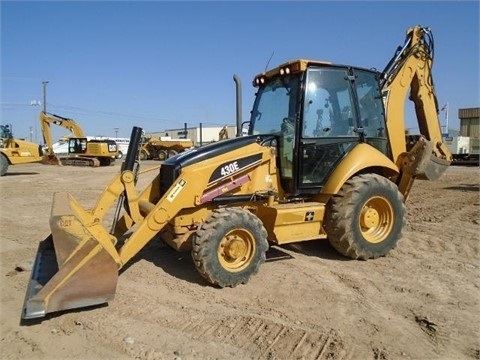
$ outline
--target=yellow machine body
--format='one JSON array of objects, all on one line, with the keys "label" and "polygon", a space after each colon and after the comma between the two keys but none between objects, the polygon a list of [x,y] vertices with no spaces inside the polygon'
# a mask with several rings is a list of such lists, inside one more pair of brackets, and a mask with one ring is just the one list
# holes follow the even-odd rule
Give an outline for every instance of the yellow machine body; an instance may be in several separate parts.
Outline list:
[{"label": "yellow machine body", "polygon": [[[302,59],[289,62],[255,77],[254,84],[258,89],[249,126],[249,134],[192,149],[165,160],[152,182],[140,190],[135,186],[140,175],[138,161],[143,130],[134,126],[127,155],[120,172],[108,185],[93,208],[86,210],[68,193],[55,194],[50,219],[51,235],[40,244],[22,312],[22,319],[42,317],[48,313],[108,302],[114,297],[119,272],[147,243],[157,236],[177,251],[190,251],[198,272],[207,282],[220,287],[232,287],[249,281],[264,261],[269,245],[326,239],[343,255],[356,259],[368,259],[386,255],[400,240],[405,217],[406,200],[415,179],[437,179],[451,162],[451,155],[442,144],[434,91],[430,73],[429,28],[415,27],[407,31],[407,39],[402,51],[397,52],[383,73],[352,67]],[[421,132],[412,144],[406,142],[402,113],[407,88],[411,88]],[[117,209],[111,230],[104,227],[106,213],[116,205]],[[319,109],[313,107],[323,85],[330,91],[329,96],[319,102]],[[368,119],[361,114],[370,105],[375,113]],[[346,125],[342,133],[334,133],[336,123]],[[306,118],[313,114],[314,126],[309,125]],[[338,104],[349,100],[351,108]],[[237,119],[237,126],[242,129],[242,122]]]},{"label": "yellow machine body", "polygon": [[0,177],[6,174],[9,166],[12,165],[39,162],[42,160],[43,150],[41,146],[35,143],[13,137],[10,130],[7,126],[2,125],[0,131]]}]

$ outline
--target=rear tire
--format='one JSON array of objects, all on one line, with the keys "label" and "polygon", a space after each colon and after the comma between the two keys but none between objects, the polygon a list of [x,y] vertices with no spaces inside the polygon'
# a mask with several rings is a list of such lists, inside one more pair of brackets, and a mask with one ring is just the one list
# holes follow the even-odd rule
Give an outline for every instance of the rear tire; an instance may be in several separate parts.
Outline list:
[{"label": "rear tire", "polygon": [[394,248],[402,235],[402,231],[405,221],[405,207],[403,195],[399,191],[395,184],[383,177],[375,174],[365,174],[354,177],[346,182],[337,195],[333,196],[327,206],[324,226],[331,244],[342,255],[355,259],[362,259],[377,258],[385,255]]},{"label": "rear tire", "polygon": [[120,151],[119,151],[116,157],[116,159],[122,159],[123,155],[124,154]]},{"label": "rear tire", "polygon": [[0,155],[0,176],[4,176],[7,172],[9,165],[8,159],[7,159],[5,155],[1,154]]},{"label": "rear tire", "polygon": [[178,154],[179,153],[175,150],[169,150],[168,153],[168,158],[170,158]]},{"label": "rear tire", "polygon": [[258,217],[248,211],[238,208],[221,208],[214,211],[201,227],[197,231],[193,239],[192,257],[199,273],[209,282],[220,287],[234,287],[242,283],[247,283],[251,276],[257,273],[260,266],[266,259],[266,251],[268,250],[267,233]]}]

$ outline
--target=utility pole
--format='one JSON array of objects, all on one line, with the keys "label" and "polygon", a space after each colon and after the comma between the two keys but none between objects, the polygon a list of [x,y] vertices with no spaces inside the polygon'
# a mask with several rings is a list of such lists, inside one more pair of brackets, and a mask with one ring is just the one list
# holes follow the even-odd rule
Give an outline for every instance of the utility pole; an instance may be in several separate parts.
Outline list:
[{"label": "utility pole", "polygon": [[43,112],[46,113],[46,85],[50,82],[48,81],[42,81],[43,89]]},{"label": "utility pole", "polygon": [[115,138],[119,137],[118,136],[118,132],[119,128],[117,127],[114,128],[115,134]]}]

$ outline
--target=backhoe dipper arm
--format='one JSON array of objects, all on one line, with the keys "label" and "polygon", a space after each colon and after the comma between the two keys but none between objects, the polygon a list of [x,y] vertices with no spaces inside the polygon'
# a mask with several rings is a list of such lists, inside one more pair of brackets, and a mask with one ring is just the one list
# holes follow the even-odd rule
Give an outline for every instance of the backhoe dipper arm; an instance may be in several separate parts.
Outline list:
[{"label": "backhoe dipper arm", "polygon": [[[428,27],[415,26],[407,31],[405,44],[397,49],[397,51],[382,73],[381,85],[384,96],[388,132],[390,137],[393,160],[397,163],[403,175],[398,181],[401,192],[407,195],[413,178],[427,178],[433,180],[439,177],[451,162],[451,153],[442,141],[442,134],[438,116],[439,110],[432,75],[433,56],[434,51],[433,36]],[[415,143],[412,148],[407,148],[404,107],[407,94],[410,89],[410,94],[409,98],[414,102],[416,115],[420,132],[420,140]]]}]

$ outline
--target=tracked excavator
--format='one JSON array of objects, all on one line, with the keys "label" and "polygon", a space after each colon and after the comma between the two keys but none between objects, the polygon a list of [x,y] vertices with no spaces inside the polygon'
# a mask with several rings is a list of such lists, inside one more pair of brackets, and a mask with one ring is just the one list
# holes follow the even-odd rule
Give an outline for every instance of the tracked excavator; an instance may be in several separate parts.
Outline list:
[{"label": "tracked excavator", "polygon": [[[89,166],[93,167],[113,165],[118,155],[118,147],[115,141],[111,140],[88,140],[84,132],[80,126],[75,120],[42,111],[40,114],[40,123],[43,136],[46,147],[46,152],[42,160],[43,164],[49,164],[71,166]],[[73,136],[68,138],[68,155],[64,157],[59,157],[54,153],[53,146],[53,139],[51,125],[56,125],[70,131]]]},{"label": "tracked excavator", "polygon": [[[248,124],[249,134],[196,148],[167,159],[152,182],[140,190],[135,187],[140,175],[137,161],[142,129],[134,126],[127,156],[118,175],[108,185],[93,208],[85,209],[68,193],[55,193],[50,220],[51,234],[40,243],[22,311],[22,319],[41,318],[50,313],[105,303],[113,300],[120,270],[151,240],[158,237],[178,251],[190,251],[194,265],[206,282],[218,287],[233,287],[247,282],[265,260],[269,246],[304,241],[326,239],[342,254],[352,259],[370,259],[386,255],[401,239],[405,218],[406,202],[415,179],[437,180],[451,163],[451,155],[442,141],[436,96],[431,72],[433,60],[433,37],[429,28],[417,26],[408,29],[404,45],[399,47],[383,72],[356,67],[302,59],[288,62],[254,77],[253,84],[257,91],[249,122],[241,123],[241,81],[234,75],[237,86],[237,133]],[[404,110],[407,94],[414,103],[420,132],[417,138],[406,140]],[[108,208],[114,209],[117,205],[111,230],[103,225]]]}]

